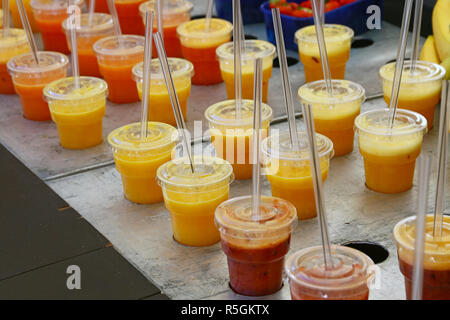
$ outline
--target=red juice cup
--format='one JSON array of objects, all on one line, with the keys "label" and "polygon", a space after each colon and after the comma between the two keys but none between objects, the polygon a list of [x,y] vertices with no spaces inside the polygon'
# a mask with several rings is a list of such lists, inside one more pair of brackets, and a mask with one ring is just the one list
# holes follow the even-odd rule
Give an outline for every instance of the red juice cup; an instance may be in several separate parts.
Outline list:
[{"label": "red juice cup", "polygon": [[122,33],[126,34],[145,35],[145,27],[143,22],[139,15],[139,6],[146,0],[115,0],[115,5],[117,12]]}]

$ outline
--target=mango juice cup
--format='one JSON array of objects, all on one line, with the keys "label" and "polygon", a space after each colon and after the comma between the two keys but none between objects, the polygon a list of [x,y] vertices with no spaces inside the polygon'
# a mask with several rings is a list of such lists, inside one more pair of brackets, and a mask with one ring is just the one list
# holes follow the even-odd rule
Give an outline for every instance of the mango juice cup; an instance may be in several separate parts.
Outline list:
[{"label": "mango juice cup", "polygon": [[220,234],[214,222],[214,214],[216,209],[222,202],[227,200],[229,195],[229,186],[233,179],[233,173],[231,165],[227,162],[218,158],[205,156],[201,157],[193,156],[195,172],[192,173],[189,160],[185,157],[170,161],[162,165],[157,172],[157,178],[162,188],[166,208],[169,210],[170,214],[174,239],[179,243],[190,246],[208,246],[216,243],[220,241]]},{"label": "mango juice cup", "polygon": [[326,136],[332,140],[335,152],[335,156],[341,156],[349,153],[353,151],[354,139],[354,121],[360,113],[361,106],[365,99],[365,90],[361,85],[347,80],[332,80],[333,96],[329,96],[326,89],[326,84],[324,80],[320,80],[314,82],[308,83],[299,88],[298,92],[298,96],[301,102],[312,105],[313,114],[316,131]]},{"label": "mango juice cup", "polygon": [[[252,178],[252,152],[253,130],[253,100],[242,100],[241,118],[237,118],[235,100],[227,100],[215,104],[209,107],[205,112],[205,117],[209,123],[209,131],[217,156],[228,161],[232,164],[235,177],[238,180]],[[267,104],[262,104],[262,120],[261,118],[262,139],[268,136],[269,128],[272,117],[272,110]]]},{"label": "mango juice cup", "polygon": [[[99,40],[106,37],[114,35],[113,24],[113,20],[109,14],[99,13],[94,13],[92,17],[92,23],[89,22],[89,13],[80,14],[80,27],[76,29],[77,43],[79,67],[80,74],[85,76],[100,77],[100,73],[96,55],[93,48],[94,43]],[[69,50],[71,50],[70,35],[71,32],[70,27],[70,20],[69,18],[64,21],[62,25],[65,32]]]},{"label": "mango juice cup", "polygon": [[[434,215],[429,214],[426,218],[425,235],[424,266],[422,300],[450,300],[450,218],[447,214],[443,216],[442,236],[433,237],[433,231]],[[411,299],[412,294],[412,280],[415,252],[415,238],[416,216],[412,216],[399,221],[394,229],[393,233],[397,246],[398,257],[400,270],[404,277],[405,283],[405,288],[407,299]]]},{"label": "mango juice cup", "polygon": [[[19,28],[23,28],[20,16],[17,5],[17,2],[14,0],[9,0],[9,8],[11,16],[11,17],[14,27]],[[30,4],[31,0],[22,0],[28,19],[33,32],[35,33],[39,32],[36,22],[34,18],[32,9]]]},{"label": "mango juice cup", "polygon": [[118,104],[135,102],[139,100],[138,92],[136,86],[132,73],[132,68],[138,63],[143,61],[144,53],[144,47],[145,37],[134,35],[122,35],[120,36],[111,36],[97,41],[94,45],[94,50],[97,56],[100,73],[108,84],[108,90],[109,92],[108,99],[113,102]]},{"label": "mango juice cup", "polygon": [[139,14],[139,6],[147,0],[116,0],[114,1],[117,12],[122,33],[124,34],[145,35],[145,27]]},{"label": "mango juice cup", "polygon": [[[303,220],[313,218],[317,216],[312,176],[311,171],[309,151],[307,136],[305,132],[299,132],[298,135],[299,142],[298,151],[294,151],[290,143],[290,137],[288,132],[281,132],[280,134],[272,135],[262,141],[261,149],[263,157],[262,162],[266,172],[266,176],[271,186],[272,196],[284,199],[290,202],[295,206],[299,220]],[[330,139],[320,134],[316,134],[317,145],[323,181],[327,178],[329,168],[330,160],[333,156],[333,144]]]},{"label": "mango juice cup", "polygon": [[369,296],[369,284],[374,275],[374,263],[367,255],[355,249],[343,246],[332,245],[331,250],[333,257],[333,269],[327,271],[324,266],[323,251],[323,246],[310,247],[299,251],[290,256],[286,261],[285,270],[289,278],[291,296],[293,300],[368,300]]},{"label": "mango juice cup", "polygon": [[[176,126],[176,121],[174,116],[170,98],[161,68],[159,60],[156,58],[151,60],[150,79],[150,87],[149,100],[148,117],[149,121],[156,121],[165,123]],[[183,116],[186,121],[187,115],[188,100],[191,90],[191,78],[193,74],[193,65],[187,60],[176,58],[168,58],[169,66]],[[142,101],[143,68],[143,63],[139,63],[132,70],[139,96]]]},{"label": "mango juice cup", "polygon": [[[435,106],[439,103],[442,87],[442,80],[444,79],[446,72],[442,66],[434,63],[423,61],[417,61],[415,72],[412,74],[411,61],[406,61],[404,65],[402,75],[398,101],[398,107],[404,109],[414,111],[423,115],[427,120],[429,130],[433,127],[434,121]],[[380,68],[379,74],[382,80],[384,98],[389,106],[390,103],[393,81],[396,63],[387,64]]]},{"label": "mango juice cup", "polygon": [[364,160],[366,186],[373,191],[384,193],[398,193],[406,191],[412,187],[413,181],[416,158],[420,155],[423,137],[427,130],[427,121],[421,114],[407,110],[401,109],[397,109],[394,125],[392,129],[388,120],[389,109],[378,109],[366,112],[358,116],[355,121],[355,125],[359,143],[359,148]]},{"label": "mango juice cup", "polygon": [[7,63],[8,70],[12,77],[15,89],[21,100],[23,114],[26,119],[37,121],[44,121],[51,120],[48,104],[43,98],[43,90],[46,85],[58,79],[65,78],[69,61],[67,57],[61,53],[53,52],[37,51],[39,62],[37,66],[32,53],[26,53],[13,58]]},{"label": "mango juice cup", "polygon": [[250,296],[261,296],[276,293],[282,286],[282,278],[284,258],[289,250],[291,234],[297,222],[297,216],[295,207],[287,201],[279,198],[262,196],[259,205],[259,215],[256,219],[253,217],[252,196],[244,196],[231,199],[223,203],[216,209],[215,218],[216,224],[220,231],[222,248],[227,257],[231,289],[240,294]]},{"label": "mango juice cup", "polygon": [[107,90],[107,86],[106,82],[98,78],[82,76],[78,78],[79,87],[76,86],[74,77],[69,77],[57,80],[47,85],[44,89],[44,95],[49,105],[52,119],[56,124],[60,140],[61,146],[67,149],[86,149],[97,145],[102,142],[102,122],[105,112]]},{"label": "mango juice cup", "polygon": [[121,174],[124,194],[127,199],[135,203],[144,204],[149,204],[163,201],[162,191],[156,180],[156,174],[158,167],[167,162],[171,159],[171,152],[175,146],[177,133],[175,128],[167,124],[156,122],[148,122],[148,134],[146,138],[141,139],[141,122],[126,125],[112,131],[108,136],[108,141],[112,149],[117,171]]},{"label": "mango juice cup", "polygon": [[207,85],[216,84],[222,82],[220,66],[216,56],[216,49],[222,44],[231,41],[232,24],[225,20],[212,18],[210,22],[209,30],[205,30],[205,25],[206,19],[198,19],[181,24],[177,29],[177,33],[181,43],[181,48],[184,58],[192,62],[194,66],[195,74],[192,80],[193,84],[200,85]]},{"label": "mango juice cup", "polygon": [[10,28],[9,33],[7,37],[3,37],[3,32],[0,32],[0,94],[15,94],[15,91],[12,79],[8,72],[7,67],[7,62],[12,58],[19,55],[30,51],[30,49],[26,35],[23,29]]},{"label": "mango juice cup", "polygon": [[[346,26],[334,24],[326,24],[323,29],[324,33],[329,65],[332,79],[344,79],[346,64],[350,57],[351,41],[354,35],[354,31]],[[305,82],[311,82],[323,79],[323,73],[316,33],[315,26],[313,25],[299,29],[295,34],[295,40],[298,45],[300,59],[304,66],[305,78]]]},{"label": "mango juice cup", "polygon": [[[242,78],[242,99],[253,99],[253,89],[254,67],[254,63],[257,58],[263,58],[263,102],[267,102],[268,96],[268,86],[272,73],[273,61],[276,55],[276,48],[270,42],[259,40],[245,40],[245,53],[242,54],[242,66],[241,70]],[[222,77],[226,85],[228,99],[235,99],[234,64],[234,46],[233,42],[229,42],[217,47],[216,54],[219,60]]]}]

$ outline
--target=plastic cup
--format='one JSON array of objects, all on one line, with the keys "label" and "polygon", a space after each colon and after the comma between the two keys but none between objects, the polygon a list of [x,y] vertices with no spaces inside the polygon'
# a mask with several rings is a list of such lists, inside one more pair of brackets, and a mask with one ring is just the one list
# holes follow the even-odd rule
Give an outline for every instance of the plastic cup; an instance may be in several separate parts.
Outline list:
[{"label": "plastic cup", "polygon": [[[253,99],[254,62],[258,58],[263,58],[263,101],[267,103],[268,93],[268,86],[272,73],[273,61],[276,55],[276,50],[275,46],[268,42],[260,40],[245,40],[245,53],[242,54],[242,67],[241,71],[242,77],[242,99]],[[234,70],[234,46],[233,42],[229,42],[218,47],[216,53],[219,59],[222,77],[226,85],[228,99],[235,99]]]},{"label": "plastic cup", "polygon": [[286,262],[285,270],[289,278],[291,296],[293,300],[368,300],[369,294],[369,289],[368,285],[373,277],[373,269],[374,263],[367,255],[355,249],[342,246],[332,246],[333,264],[334,268],[330,270],[325,269],[322,246],[315,246],[298,251],[289,257]]},{"label": "plastic cup", "polygon": [[[180,41],[177,35],[177,27],[183,23],[190,20],[190,13],[193,7],[191,2],[184,0],[178,0],[174,1],[162,1],[163,13],[163,39],[167,57],[183,57]],[[158,19],[156,9],[156,0],[153,0],[142,3],[139,7],[140,15],[145,23],[145,16],[147,11],[154,11],[155,15],[153,27],[153,32],[157,32]],[[157,56],[157,51],[153,42],[153,48],[152,52],[155,57]]]},{"label": "plastic cup", "polygon": [[[317,216],[313,183],[311,172],[309,149],[307,141],[307,136],[305,132],[298,132],[298,138],[300,143],[299,147],[299,151],[295,152],[291,146],[290,141],[290,137],[288,132],[282,132],[278,135],[272,135],[262,141],[261,149],[263,156],[263,164],[265,168],[267,178],[271,186],[272,196],[284,199],[292,203],[296,208],[298,219],[302,220],[312,218]],[[320,134],[316,134],[317,145],[323,181],[327,179],[330,161],[333,155],[333,144],[330,139]]]},{"label": "plastic cup", "polygon": [[[20,16],[18,9],[16,0],[9,0],[9,8],[13,25],[17,28],[23,28]],[[34,18],[32,9],[30,4],[31,0],[22,0],[27,16],[29,22],[32,29],[33,33],[39,32],[39,29]]]},{"label": "plastic cup", "polygon": [[[253,130],[253,101],[249,100],[242,100],[242,109],[241,118],[236,118],[235,100],[227,100],[215,104],[209,107],[205,112],[205,117],[208,121],[211,140],[215,148],[217,156],[226,160],[232,164],[235,177],[235,179],[248,179],[252,177],[252,152]],[[272,116],[272,110],[267,104],[262,104],[262,117],[261,119],[262,139],[267,137]]]},{"label": "plastic cup", "polygon": [[121,36],[111,36],[97,41],[94,45],[94,50],[97,56],[100,73],[108,84],[109,92],[108,99],[115,103],[129,103],[139,101],[138,93],[135,82],[132,75],[132,68],[138,63],[143,61],[144,53],[144,47],[145,37],[134,35],[123,35]]},{"label": "plastic cup", "polygon": [[124,34],[145,35],[145,27],[139,14],[139,6],[146,1],[144,0],[116,0],[114,1],[117,12],[122,33]]},{"label": "plastic cup", "polygon": [[65,78],[69,60],[65,55],[55,52],[46,52],[42,51],[37,53],[39,61],[37,66],[32,53],[26,53],[15,57],[10,60],[7,65],[8,70],[12,77],[15,89],[21,100],[24,117],[30,120],[41,121],[51,120],[48,104],[43,98],[43,90],[46,85],[58,79]]},{"label": "plastic cup", "polygon": [[[113,20],[109,14],[99,13],[94,13],[92,17],[92,25],[89,24],[89,13],[80,14],[80,28],[76,29],[77,43],[78,54],[79,70],[81,75],[97,77],[101,77],[96,55],[93,48],[94,43],[100,39],[114,35],[113,24]],[[70,44],[71,31],[69,27],[69,19],[65,19],[62,25],[65,32],[69,49],[71,50],[71,42]]]},{"label": "plastic cup", "polygon": [[[398,101],[398,108],[406,109],[420,113],[427,119],[428,129],[432,129],[434,122],[435,105],[439,103],[442,86],[442,80],[444,79],[446,72],[442,66],[434,63],[423,61],[417,61],[415,72],[412,74],[411,65],[411,61],[406,61],[403,68]],[[384,65],[379,72],[382,81],[384,98],[389,106],[390,103],[393,81],[395,70],[395,62]]]},{"label": "plastic cup", "polygon": [[212,18],[210,22],[210,27],[208,31],[205,30],[206,19],[199,19],[184,23],[177,27],[177,33],[181,43],[181,48],[183,56],[188,60],[192,62],[194,66],[195,74],[192,80],[193,84],[200,85],[205,85],[216,84],[222,82],[222,78],[219,63],[216,56],[216,49],[222,44],[231,41],[232,24],[225,20]]},{"label": "plastic cup", "polygon": [[220,241],[220,234],[214,223],[214,213],[218,205],[229,198],[229,185],[233,179],[233,174],[231,165],[227,162],[219,158],[203,156],[204,157],[193,157],[194,161],[195,173],[192,173],[188,159],[185,157],[170,161],[164,164],[158,169],[157,174],[158,181],[162,188],[166,208],[169,210],[170,214],[174,239],[179,243],[190,246],[208,246]]},{"label": "plastic cup", "polygon": [[[161,67],[159,59],[152,59],[151,63],[150,80],[150,87],[148,117],[149,121],[156,121],[166,123],[175,126],[177,125],[175,119],[169,94]],[[193,65],[187,60],[176,58],[168,58],[169,65],[184,120],[187,116],[188,99],[191,91],[191,78],[193,74]],[[132,70],[140,99],[142,99],[143,69],[143,63],[141,62],[135,66]]]},{"label": "plastic cup", "polygon": [[[427,215],[426,226],[424,258],[423,291],[423,300],[450,300],[450,217],[446,215],[443,216],[444,221],[442,231],[442,237],[433,237],[433,229],[434,215]],[[412,287],[412,279],[415,250],[415,238],[416,216],[412,216],[402,220],[395,225],[393,233],[397,246],[397,250],[400,270],[404,277],[405,283],[405,287],[407,299],[411,299]]]},{"label": "plastic cup", "polygon": [[427,130],[427,120],[421,115],[411,111],[401,109],[397,109],[394,125],[391,130],[388,120],[389,109],[378,109],[363,113],[357,117],[355,121],[356,131],[358,135],[359,148],[364,160],[366,186],[372,190],[383,193],[399,193],[409,190],[412,186],[416,159],[420,154],[423,137]]},{"label": "plastic cup", "polygon": [[332,80],[333,94],[331,98],[327,92],[325,80],[320,80],[314,82],[308,83],[299,88],[298,95],[301,102],[312,105],[313,114],[316,131],[326,136],[332,140],[335,152],[335,156],[341,156],[349,153],[353,151],[354,139],[354,121],[360,113],[361,106],[365,99],[365,91],[363,87],[356,83],[345,80]]},{"label": "plastic cup", "polygon": [[57,127],[58,133],[62,147],[69,149],[83,149],[95,146],[102,142],[102,120],[105,113],[107,86],[106,82],[101,79],[83,76],[78,78],[79,88],[76,87],[74,78],[70,77],[57,80],[47,85],[44,89],[44,95],[49,105],[51,116]]},{"label": "plastic cup", "polygon": [[0,9],[0,28],[3,28],[3,11],[4,10]]},{"label": "plastic cup", "polygon": [[[350,57],[351,41],[354,35],[353,30],[343,25],[331,24],[325,24],[323,28],[330,70],[332,79],[344,79],[346,64]],[[315,25],[300,28],[295,34],[295,40],[298,45],[300,59],[304,65],[305,79],[306,83],[324,79],[318,43],[316,34]]]},{"label": "plastic cup", "polygon": [[[108,5],[107,0],[95,0],[95,5],[94,12],[105,13],[110,13]],[[90,6],[90,0],[86,0],[86,5],[88,9]]]},{"label": "plastic cup", "polygon": [[240,294],[250,296],[261,296],[274,293],[282,287],[282,278],[284,258],[289,250],[291,233],[297,221],[295,207],[287,201],[279,198],[262,196],[260,203],[260,216],[253,220],[252,196],[244,196],[231,199],[221,204],[216,210],[215,216],[216,224],[220,231],[222,248],[227,257],[231,289]]},{"label": "plastic cup", "polygon": [[121,173],[124,194],[127,199],[133,202],[141,204],[149,204],[163,201],[162,191],[156,181],[156,173],[159,166],[167,162],[171,159],[171,153],[175,145],[176,139],[176,129],[169,125],[157,122],[148,122],[148,134],[145,139],[141,139],[141,122],[126,125],[112,131],[108,137],[108,141],[112,149],[117,170]]}]

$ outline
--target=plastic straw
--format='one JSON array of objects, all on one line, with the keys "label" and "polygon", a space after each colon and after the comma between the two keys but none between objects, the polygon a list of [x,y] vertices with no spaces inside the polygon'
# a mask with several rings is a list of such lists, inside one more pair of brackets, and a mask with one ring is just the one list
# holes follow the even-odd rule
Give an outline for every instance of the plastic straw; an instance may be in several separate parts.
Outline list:
[{"label": "plastic straw", "polygon": [[240,9],[240,0],[233,0],[233,31],[234,63],[234,70],[235,92],[236,118],[241,118],[242,90],[242,73],[241,66],[242,68],[241,45],[241,32]]},{"label": "plastic straw", "polygon": [[190,163],[192,173],[196,172],[195,171],[192,158],[190,144],[186,136],[187,129],[183,118],[179,101],[175,88],[170,70],[166,52],[163,44],[161,32],[156,32],[153,36],[159,59],[166,84],[169,94],[170,99],[175,117],[178,129],[182,132],[181,136],[184,149],[188,156]]},{"label": "plastic straw", "polygon": [[448,80],[443,81],[441,100],[440,123],[438,145],[438,170],[437,185],[435,203],[435,207],[433,231],[433,237],[441,237],[442,235],[443,214],[445,205],[444,203],[445,187],[446,178],[447,156],[448,132],[448,124],[450,119],[448,110],[450,106],[450,85]]},{"label": "plastic straw", "polygon": [[324,200],[324,196],[322,186],[322,178],[319,155],[318,156],[315,129],[311,104],[302,104],[303,117],[307,128],[307,134],[310,153],[310,158],[311,170],[315,195],[315,201],[317,209],[323,250],[325,270],[329,270],[333,268],[332,254],[331,253],[329,235]]},{"label": "plastic straw", "polygon": [[145,17],[145,41],[144,54],[143,73],[142,96],[143,96],[142,101],[141,129],[141,139],[147,138],[148,128],[148,108],[149,104],[150,84],[150,74],[151,70],[150,66],[152,58],[152,49],[153,27],[154,11],[147,11]]},{"label": "plastic straw", "polygon": [[282,78],[282,84],[285,102],[286,113],[288,120],[288,126],[289,130],[291,147],[295,150],[298,150],[299,143],[298,139],[295,115],[294,108],[294,101],[290,84],[288,67],[283,33],[281,22],[280,12],[278,8],[273,8],[272,13],[277,49]]},{"label": "plastic straw", "polygon": [[[38,50],[37,47],[28,18],[27,19],[27,14],[23,4],[23,0],[16,0],[18,10],[23,27],[26,33],[27,38],[34,58],[36,64],[38,65],[39,64],[38,53],[37,55]],[[4,14],[8,15],[9,14],[4,12]]]},{"label": "plastic straw", "polygon": [[122,34],[119,20],[116,8],[114,2],[114,0],[107,0],[107,4],[111,15],[113,20],[114,32],[116,36],[120,36]]},{"label": "plastic straw", "polygon": [[253,173],[252,184],[253,190],[252,194],[253,206],[253,220],[258,221],[259,213],[259,207],[261,195],[260,180],[261,161],[260,154],[261,134],[262,102],[262,89],[263,83],[262,68],[263,58],[256,58],[254,66],[254,99],[253,122],[253,130],[254,134],[253,139]]},{"label": "plastic straw", "polygon": [[208,0],[206,14],[205,27],[205,31],[209,31],[210,27],[211,20],[213,12],[214,4],[213,6],[214,2],[213,0]]},{"label": "plastic straw", "polygon": [[421,29],[422,18],[423,4],[423,0],[416,0],[415,3],[415,11],[413,31],[413,38],[411,56],[411,73],[414,73],[416,68],[416,63],[418,59],[419,55],[419,48]]},{"label": "plastic straw", "polygon": [[[70,28],[70,36],[71,52],[71,56],[72,72],[76,88],[79,88],[79,73],[78,54],[77,41],[76,30],[77,26],[75,24],[76,19],[75,18],[76,12],[74,11],[71,13],[69,26]],[[69,5],[71,1],[69,0]]]},{"label": "plastic straw", "polygon": [[10,25],[9,18],[9,0],[3,0],[2,4],[3,10],[3,37],[5,38],[8,36],[9,32]]},{"label": "plastic straw", "polygon": [[322,25],[325,25],[325,0],[320,0],[320,20]]},{"label": "plastic straw", "polygon": [[[157,18],[158,16],[157,27],[158,32],[162,35],[164,34],[163,29],[163,9],[162,0],[157,0],[156,2]],[[162,39],[164,45],[164,40],[162,37]]]},{"label": "plastic straw", "polygon": [[88,11],[88,25],[91,26],[93,21],[93,18],[95,10],[95,6],[96,0],[90,0]]}]

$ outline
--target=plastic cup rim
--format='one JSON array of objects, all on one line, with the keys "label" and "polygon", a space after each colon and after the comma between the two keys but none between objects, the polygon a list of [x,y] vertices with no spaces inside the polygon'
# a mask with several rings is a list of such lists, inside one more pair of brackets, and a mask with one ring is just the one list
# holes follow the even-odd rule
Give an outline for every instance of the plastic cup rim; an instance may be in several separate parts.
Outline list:
[{"label": "plastic cup rim", "polygon": [[54,56],[59,56],[62,61],[58,61],[58,63],[43,67],[36,65],[32,67],[28,67],[25,69],[21,70],[17,68],[12,66],[14,60],[19,59],[26,56],[32,56],[32,52],[27,52],[14,57],[9,60],[7,64],[7,68],[10,73],[20,74],[33,73],[37,73],[48,72],[56,70],[60,68],[65,68],[69,65],[69,60],[67,56],[61,53],[52,51],[37,51],[38,59],[40,55],[45,54],[45,55],[50,54]]},{"label": "plastic cup rim", "polygon": [[233,25],[228,21],[223,19],[217,18],[211,18],[211,21],[222,21],[224,22],[224,26],[229,27],[229,29],[225,28],[222,29],[224,30],[220,30],[212,32],[205,32],[194,35],[191,34],[183,30],[183,29],[186,25],[204,20],[206,20],[206,18],[200,18],[202,19],[198,19],[187,21],[181,24],[177,27],[177,35],[180,37],[195,39],[200,39],[218,37],[225,36],[228,34],[232,35],[231,34],[231,33],[233,29]]},{"label": "plastic cup rim", "polygon": [[[354,30],[346,26],[338,24],[324,24],[324,29],[331,27],[334,28],[338,27],[344,30],[345,30],[348,35],[348,37],[347,38],[332,40],[328,39],[324,39],[329,43],[332,43],[345,41],[350,40],[354,37]],[[309,25],[303,27],[296,31],[294,35],[294,39],[297,44],[301,41],[302,42],[313,43],[317,44],[317,40],[316,38],[312,39],[300,38],[301,31],[304,31],[305,29],[314,27],[314,25]]]},{"label": "plastic cup rim", "polygon": [[[411,84],[424,83],[443,80],[446,74],[446,71],[444,67],[438,64],[426,61],[419,60],[417,61],[418,65],[422,65],[435,66],[438,70],[438,72],[432,78],[416,79],[408,79],[402,78],[401,82],[404,83]],[[389,78],[384,75],[383,74],[384,69],[391,65],[393,65],[397,62],[391,62],[382,66],[379,70],[379,77],[384,81],[390,82],[392,83],[393,82],[393,78]],[[406,67],[411,65],[411,61],[407,60],[404,65],[403,68],[405,69]]]},{"label": "plastic cup rim", "polygon": [[355,82],[343,79],[331,79],[332,84],[337,83],[348,83],[357,87],[359,94],[355,96],[350,99],[348,97],[344,97],[343,100],[332,98],[325,96],[320,99],[330,99],[330,102],[314,101],[303,98],[300,94],[300,90],[303,88],[308,88],[321,83],[325,85],[325,80],[319,80],[307,83],[301,86],[298,90],[298,98],[305,101],[306,103],[313,104],[330,104],[334,106],[341,104],[346,104],[354,101],[361,100],[361,105],[366,101],[366,95],[365,88],[361,85]]},{"label": "plastic cup rim", "polygon": [[[94,52],[98,55],[111,56],[122,56],[126,54],[130,54],[130,55],[142,53],[144,52],[144,43],[145,39],[143,36],[137,35],[127,34],[122,35],[114,35],[99,39],[94,43],[93,48]],[[137,41],[135,42],[142,41],[142,48],[139,50],[136,49],[139,47],[127,48],[121,48],[109,49],[99,48],[103,43],[112,39],[120,39],[118,38],[133,39]],[[115,51],[121,51],[119,52],[113,52]],[[123,52],[125,51],[131,51],[129,52]]]}]

